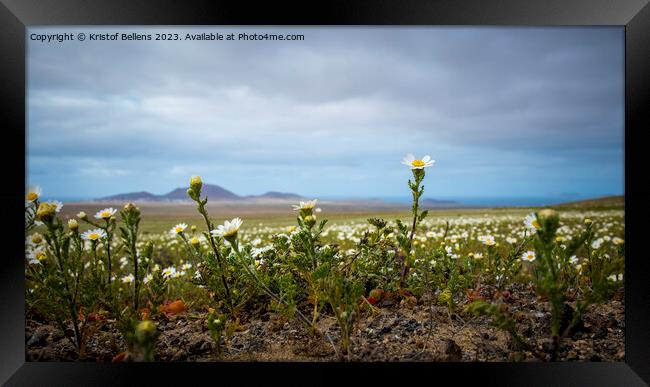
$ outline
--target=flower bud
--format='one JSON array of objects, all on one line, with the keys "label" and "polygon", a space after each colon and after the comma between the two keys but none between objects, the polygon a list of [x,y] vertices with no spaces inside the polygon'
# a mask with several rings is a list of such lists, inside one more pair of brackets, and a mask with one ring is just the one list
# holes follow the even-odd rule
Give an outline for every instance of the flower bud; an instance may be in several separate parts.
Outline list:
[{"label": "flower bud", "polygon": [[452,300],[453,296],[451,291],[447,288],[445,290],[440,293],[438,297],[438,301],[443,304],[449,303]]},{"label": "flower bud", "polygon": [[[194,198],[193,194],[194,195],[198,198],[200,195],[202,187],[202,182],[200,176],[192,176],[190,179],[190,186],[188,192],[189,196]],[[190,191],[192,191],[192,194],[190,194]]]},{"label": "flower bud", "polygon": [[82,220],[86,220],[87,218],[87,214],[84,212],[82,211],[77,214],[77,217]]},{"label": "flower bud", "polygon": [[583,221],[585,225],[589,225],[592,224],[592,220],[589,218],[585,218],[584,221]]},{"label": "flower bud", "polygon": [[347,311],[343,311],[345,312],[342,312],[340,316],[342,318],[340,319],[346,320],[348,316],[348,315]]},{"label": "flower bud", "polygon": [[40,244],[43,240],[42,235],[38,233],[34,233],[31,237],[31,239],[32,243],[36,244]]},{"label": "flower bud", "polygon": [[125,205],[123,209],[124,212],[131,215],[140,215],[140,210],[134,205],[135,204],[130,202],[126,204]]},{"label": "flower bud", "polygon": [[78,226],[78,222],[74,219],[69,219],[68,224],[68,226],[71,231],[75,231],[78,230],[79,224]]},{"label": "flower bud", "polygon": [[191,225],[191,231],[194,232],[197,230],[197,226],[195,225]]},{"label": "flower bud", "polygon": [[200,242],[199,238],[195,236],[191,238],[190,242],[193,246],[197,246],[201,243]]},{"label": "flower bud", "polygon": [[316,219],[314,215],[309,215],[304,218],[304,222],[310,227],[314,225],[316,221]]},{"label": "flower bud", "polygon": [[152,321],[148,320],[139,323],[136,328],[135,333],[136,337],[140,340],[144,340],[145,339],[149,336],[156,330],[156,326],[155,325]]},{"label": "flower bud", "polygon": [[50,222],[53,220],[56,213],[56,205],[48,203],[40,203],[36,215],[37,219],[46,222]]}]

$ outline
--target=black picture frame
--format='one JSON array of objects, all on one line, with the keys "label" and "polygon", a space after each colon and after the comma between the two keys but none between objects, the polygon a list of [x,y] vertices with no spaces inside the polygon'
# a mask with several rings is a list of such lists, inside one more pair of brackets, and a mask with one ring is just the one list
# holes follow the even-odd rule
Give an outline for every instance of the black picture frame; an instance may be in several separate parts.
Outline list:
[{"label": "black picture frame", "polygon": [[[570,386],[641,386],[650,383],[650,306],[648,279],[650,272],[650,258],[644,255],[643,240],[650,214],[648,203],[650,196],[645,169],[644,127],[650,128],[647,112],[650,93],[650,7],[647,0],[578,0],[426,1],[406,0],[391,2],[383,0],[370,1],[272,2],[253,4],[248,2],[151,0],[138,2],[125,0],[107,2],[75,0],[52,1],[0,0],[0,101],[4,148],[0,154],[5,177],[1,188],[2,266],[0,270],[0,381],[10,386],[35,385],[136,385],[178,385],[196,378],[206,378],[209,384],[226,383],[233,376],[238,384],[249,385],[254,381],[287,385],[348,384],[350,377],[359,378],[364,384],[413,383],[423,379],[426,384],[474,382],[481,385]],[[392,364],[190,363],[105,364],[91,363],[25,363],[24,278],[24,236],[21,232],[25,178],[25,163],[19,163],[25,147],[26,101],[26,27],[40,25],[406,25],[577,26],[625,25],[625,131],[626,289],[625,293],[626,317],[625,363],[470,363]]]}]

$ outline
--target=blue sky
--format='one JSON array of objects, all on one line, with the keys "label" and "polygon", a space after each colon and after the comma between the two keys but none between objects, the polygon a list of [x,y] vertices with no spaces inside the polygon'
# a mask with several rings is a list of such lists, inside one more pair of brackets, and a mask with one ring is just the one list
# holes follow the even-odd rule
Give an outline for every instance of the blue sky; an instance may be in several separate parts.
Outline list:
[{"label": "blue sky", "polygon": [[624,29],[617,27],[579,28],[470,28],[458,27],[378,28],[234,27],[150,28],[30,28],[28,33],[77,32],[217,32],[304,33],[304,41],[163,42],[147,41],[28,43],[28,77],[27,182],[42,186],[46,197],[99,197],[117,193],[143,190],[159,194],[186,184],[193,173],[243,196],[273,190],[319,197],[384,197],[409,196],[406,183],[411,171],[399,163],[406,153],[431,156],[437,163],[427,171],[425,197],[555,197],[568,194],[586,197],[624,193]]}]

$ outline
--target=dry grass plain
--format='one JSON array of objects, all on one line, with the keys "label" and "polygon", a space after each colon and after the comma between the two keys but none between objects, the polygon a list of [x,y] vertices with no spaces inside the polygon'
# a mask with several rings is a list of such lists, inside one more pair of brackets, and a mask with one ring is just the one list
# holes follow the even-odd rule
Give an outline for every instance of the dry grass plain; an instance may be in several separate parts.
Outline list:
[{"label": "dry grass plain", "polygon": [[[276,200],[268,201],[217,201],[208,203],[207,209],[215,225],[236,216],[244,219],[243,230],[253,225],[278,226],[296,225],[296,213],[291,206],[295,201]],[[388,220],[397,219],[408,220],[411,215],[410,205],[403,205],[374,201],[319,201],[319,206],[323,211],[318,215],[332,224],[363,221],[371,217],[380,217]],[[142,212],[141,231],[147,233],[160,233],[168,230],[177,223],[195,224],[199,229],[203,229],[204,223],[193,202],[135,202]],[[496,209],[476,208],[441,208],[431,209],[428,217],[450,217],[468,215],[506,213],[523,215],[529,212],[531,207],[522,208],[500,208]],[[63,205],[62,214],[64,219],[74,218],[81,210],[85,212],[92,218],[97,211],[107,207],[121,209],[123,202],[70,202]]]}]

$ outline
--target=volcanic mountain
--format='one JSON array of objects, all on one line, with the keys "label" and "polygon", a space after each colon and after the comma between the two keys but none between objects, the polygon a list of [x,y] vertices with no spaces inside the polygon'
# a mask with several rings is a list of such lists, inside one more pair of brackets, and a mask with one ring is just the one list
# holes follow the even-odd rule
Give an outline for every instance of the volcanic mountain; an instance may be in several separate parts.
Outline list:
[{"label": "volcanic mountain", "polygon": [[[210,201],[242,200],[247,199],[276,199],[291,200],[300,199],[303,197],[296,194],[271,191],[265,193],[261,195],[240,196],[220,186],[212,184],[203,184],[202,189],[202,197],[207,196]],[[186,201],[190,200],[187,194],[187,188],[180,187],[162,195],[157,195],[144,191],[128,193],[124,193],[103,197],[96,200],[100,201]]]}]

